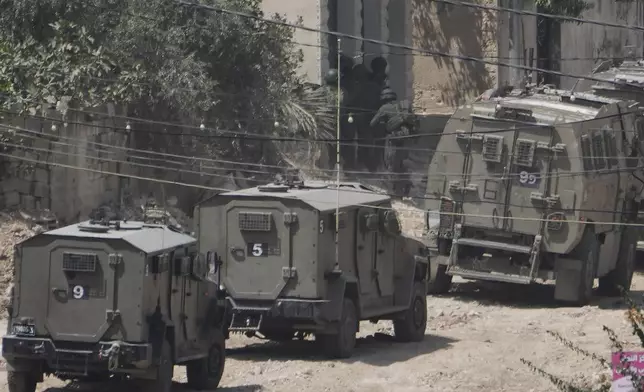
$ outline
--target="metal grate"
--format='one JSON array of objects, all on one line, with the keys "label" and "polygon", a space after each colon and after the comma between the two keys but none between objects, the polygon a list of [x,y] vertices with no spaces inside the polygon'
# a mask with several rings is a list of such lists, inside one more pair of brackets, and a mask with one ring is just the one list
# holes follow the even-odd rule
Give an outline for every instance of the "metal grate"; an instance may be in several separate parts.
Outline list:
[{"label": "metal grate", "polygon": [[241,212],[238,214],[239,226],[240,230],[247,231],[265,231],[263,232],[271,231],[272,227],[271,223],[272,221],[272,214],[269,212]]},{"label": "metal grate", "polygon": [[592,139],[592,152],[594,160],[594,164],[596,169],[602,169],[606,168],[606,162],[604,148],[604,141],[601,132],[594,132]]},{"label": "metal grate", "polygon": [[583,135],[581,138],[581,144],[583,164],[583,169],[587,172],[584,174],[588,175],[588,171],[593,170],[592,157],[590,138],[588,135]]},{"label": "metal grate", "polygon": [[515,163],[521,166],[532,167],[535,153],[536,146],[536,142],[534,140],[524,139],[517,139],[517,146],[515,158]]},{"label": "metal grate", "polygon": [[503,136],[489,135],[485,135],[484,139],[483,148],[483,160],[492,162],[501,163],[501,158],[503,146]]},{"label": "metal grate", "polygon": [[97,260],[97,254],[74,253],[70,253],[66,252],[63,255],[63,270],[67,271],[80,272],[95,272],[96,268]]},{"label": "metal grate", "polygon": [[604,138],[606,155],[608,158],[607,160],[610,168],[612,166],[617,166],[618,163],[617,158],[617,153],[616,140],[615,135],[611,129],[606,129],[603,134]]},{"label": "metal grate", "polygon": [[452,214],[454,211],[454,201],[446,198],[442,198],[439,211],[440,215],[439,227],[444,228],[451,228],[454,220],[454,215]]}]

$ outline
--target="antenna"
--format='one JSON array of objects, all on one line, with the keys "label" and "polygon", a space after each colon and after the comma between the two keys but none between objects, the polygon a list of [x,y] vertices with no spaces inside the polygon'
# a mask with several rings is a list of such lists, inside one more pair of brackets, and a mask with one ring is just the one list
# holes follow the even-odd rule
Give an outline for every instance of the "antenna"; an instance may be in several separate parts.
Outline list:
[{"label": "antenna", "polygon": [[341,107],[341,52],[342,54],[341,45],[341,38],[337,38],[337,45],[338,50],[337,55],[337,66],[338,70],[337,75],[337,101],[336,146],[336,204],[335,247],[335,263],[334,270],[339,270],[339,220],[340,192],[340,149]]}]

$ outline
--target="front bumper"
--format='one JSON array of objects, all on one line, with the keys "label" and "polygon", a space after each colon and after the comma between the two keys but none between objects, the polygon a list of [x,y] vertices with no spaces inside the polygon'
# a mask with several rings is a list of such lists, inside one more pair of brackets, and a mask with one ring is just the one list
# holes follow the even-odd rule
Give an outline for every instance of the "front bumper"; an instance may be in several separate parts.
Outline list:
[{"label": "front bumper", "polygon": [[299,324],[308,325],[323,324],[326,320],[326,308],[329,302],[325,300],[315,300],[279,298],[272,302],[252,303],[238,300],[228,297],[228,301],[232,315],[229,331],[258,331],[264,324],[285,324],[294,325]]},{"label": "front bumper", "polygon": [[[125,372],[136,369],[147,369],[152,363],[152,344],[143,343],[108,342],[88,343],[64,342],[55,342],[49,338],[31,337],[21,337],[13,335],[8,335],[2,338],[2,356],[6,359],[8,366],[12,368],[12,363],[18,366],[26,361],[32,362],[36,361],[46,365],[54,373],[74,375],[87,375],[91,373],[99,373],[108,371],[119,372]],[[119,347],[118,353],[111,355],[112,365],[117,364],[117,368],[110,368],[110,355],[106,355],[116,343]]]}]

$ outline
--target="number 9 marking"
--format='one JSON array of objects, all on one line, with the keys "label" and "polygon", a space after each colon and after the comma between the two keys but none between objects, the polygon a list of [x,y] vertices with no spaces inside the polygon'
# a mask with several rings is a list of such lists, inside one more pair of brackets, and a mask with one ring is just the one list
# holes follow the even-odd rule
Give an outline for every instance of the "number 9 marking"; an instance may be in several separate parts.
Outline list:
[{"label": "number 9 marking", "polygon": [[84,297],[85,293],[85,291],[83,287],[79,285],[75,286],[74,286],[72,290],[73,292],[73,297],[76,299],[81,299]]},{"label": "number 9 marking", "polygon": [[262,256],[263,252],[262,245],[261,243],[255,243],[257,244],[253,244],[252,252],[253,256],[257,257]]},{"label": "number 9 marking", "polygon": [[528,184],[532,185],[536,183],[537,177],[536,175],[532,174],[531,173],[528,177]]}]

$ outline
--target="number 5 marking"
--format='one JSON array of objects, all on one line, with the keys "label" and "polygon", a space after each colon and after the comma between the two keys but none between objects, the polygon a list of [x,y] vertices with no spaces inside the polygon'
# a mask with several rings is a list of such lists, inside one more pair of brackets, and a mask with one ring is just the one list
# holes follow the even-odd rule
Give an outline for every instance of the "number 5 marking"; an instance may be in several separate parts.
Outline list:
[{"label": "number 5 marking", "polygon": [[82,299],[84,296],[85,292],[83,287],[79,285],[75,286],[74,286],[72,290],[73,292],[73,297],[76,299]]},{"label": "number 5 marking", "polygon": [[257,243],[253,245],[252,252],[253,256],[259,257],[260,256],[263,254],[262,244],[261,243]]}]

